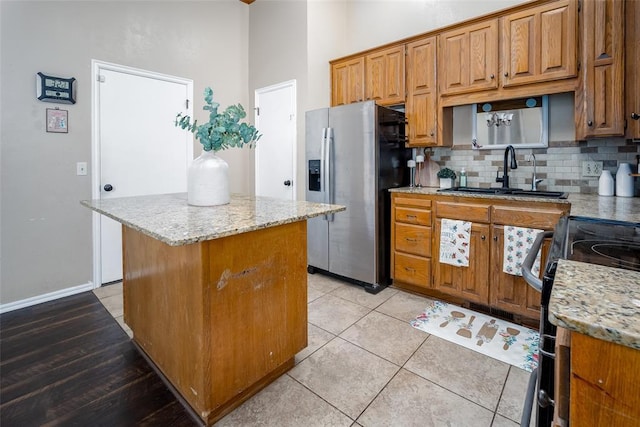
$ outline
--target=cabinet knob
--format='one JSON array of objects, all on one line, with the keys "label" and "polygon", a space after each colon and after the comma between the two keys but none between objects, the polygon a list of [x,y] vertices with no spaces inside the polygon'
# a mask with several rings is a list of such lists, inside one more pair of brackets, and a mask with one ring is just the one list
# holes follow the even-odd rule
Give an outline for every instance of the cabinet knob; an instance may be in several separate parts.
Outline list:
[{"label": "cabinet knob", "polygon": [[113,190],[113,186],[111,184],[107,184],[103,187],[106,192],[109,192]]},{"label": "cabinet knob", "polygon": [[593,126],[593,122],[594,121],[590,120],[588,122],[587,120],[587,124],[589,127]]},{"label": "cabinet knob", "polygon": [[632,112],[630,116],[631,118],[631,119],[635,120],[639,120],[640,119],[640,115],[634,112]]},{"label": "cabinet knob", "polygon": [[494,73],[493,75],[492,73],[490,76],[490,79],[494,79],[495,77]]},{"label": "cabinet knob", "polygon": [[485,241],[486,240],[486,236],[482,235],[481,238],[482,241]]},{"label": "cabinet knob", "polygon": [[432,138],[435,134],[436,133],[432,131],[430,134],[430,135]]},{"label": "cabinet knob", "polygon": [[507,72],[505,72],[504,75],[504,77],[508,77],[509,73]]},{"label": "cabinet knob", "polygon": [[497,242],[498,240],[498,236],[494,236],[493,239],[493,240]]}]

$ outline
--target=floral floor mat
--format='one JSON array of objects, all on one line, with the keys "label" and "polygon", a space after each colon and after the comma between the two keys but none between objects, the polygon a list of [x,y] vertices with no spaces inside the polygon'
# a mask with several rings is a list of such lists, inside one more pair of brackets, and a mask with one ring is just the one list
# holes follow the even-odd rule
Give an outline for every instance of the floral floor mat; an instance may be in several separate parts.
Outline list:
[{"label": "floral floor mat", "polygon": [[428,333],[515,366],[530,372],[537,367],[538,359],[539,333],[529,328],[440,301],[434,301],[423,312],[410,322],[413,327]]}]

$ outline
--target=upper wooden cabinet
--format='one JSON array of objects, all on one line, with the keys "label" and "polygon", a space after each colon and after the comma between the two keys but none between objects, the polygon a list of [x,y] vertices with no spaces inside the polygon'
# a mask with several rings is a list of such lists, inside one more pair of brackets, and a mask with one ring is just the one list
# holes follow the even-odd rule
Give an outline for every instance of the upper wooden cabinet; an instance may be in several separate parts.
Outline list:
[{"label": "upper wooden cabinet", "polygon": [[407,44],[406,64],[407,68],[407,96],[405,110],[407,122],[407,134],[410,138],[407,147],[437,145],[438,141],[437,134],[437,97],[436,74],[436,37],[430,37]]},{"label": "upper wooden cabinet", "polygon": [[493,19],[488,21],[460,27],[450,31],[444,32],[439,35],[438,61],[438,76],[440,94],[445,95],[457,94],[480,90],[493,89],[498,87],[498,19]]},{"label": "upper wooden cabinet", "polygon": [[583,68],[581,85],[576,91],[576,139],[584,139],[589,137],[620,136],[625,134],[624,96],[624,2],[619,0],[583,1],[582,46]]},{"label": "upper wooden cabinet", "polygon": [[365,59],[365,94],[367,100],[374,100],[381,105],[388,105],[401,104],[405,102],[405,45],[398,46],[373,52],[367,55]]},{"label": "upper wooden cabinet", "polygon": [[573,77],[577,76],[577,5],[575,1],[565,0],[543,5],[505,16],[502,22],[503,36],[502,73],[501,82],[504,87]]},{"label": "upper wooden cabinet", "polygon": [[625,84],[626,104],[625,117],[627,121],[627,125],[626,138],[640,139],[640,2],[636,1],[627,1],[625,13],[626,19],[626,54],[625,63],[626,67]]},{"label": "upper wooden cabinet", "polygon": [[365,61],[365,57],[360,57],[332,63],[331,68],[331,82],[332,86],[331,97],[331,106],[343,105],[357,102],[364,101],[364,81]]}]

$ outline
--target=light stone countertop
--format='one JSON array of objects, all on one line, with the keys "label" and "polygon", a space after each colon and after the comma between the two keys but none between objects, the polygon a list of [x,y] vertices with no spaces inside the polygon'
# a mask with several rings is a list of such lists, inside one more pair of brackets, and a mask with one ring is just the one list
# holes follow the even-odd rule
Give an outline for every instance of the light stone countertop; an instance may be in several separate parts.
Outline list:
[{"label": "light stone countertop", "polygon": [[190,206],[187,202],[187,193],[174,193],[157,195],[81,201],[82,205],[171,246],[179,246],[291,223],[326,214],[344,211],[345,206],[315,203],[303,201],[291,201],[271,198],[231,195],[231,204],[209,207]]},{"label": "light stone countertop", "polygon": [[527,196],[522,196],[487,194],[460,193],[448,192],[438,192],[439,188],[431,187],[403,187],[389,190],[392,192],[433,195],[455,197],[462,197],[484,199],[500,199],[505,200],[528,201],[538,203],[571,203],[571,209],[570,214],[574,216],[580,216],[605,219],[640,223],[640,197],[610,197],[573,193],[568,193],[568,199],[557,199]]},{"label": "light stone countertop", "polygon": [[567,260],[559,260],[549,306],[549,318],[551,323],[589,336],[640,350],[640,272],[621,269]]}]

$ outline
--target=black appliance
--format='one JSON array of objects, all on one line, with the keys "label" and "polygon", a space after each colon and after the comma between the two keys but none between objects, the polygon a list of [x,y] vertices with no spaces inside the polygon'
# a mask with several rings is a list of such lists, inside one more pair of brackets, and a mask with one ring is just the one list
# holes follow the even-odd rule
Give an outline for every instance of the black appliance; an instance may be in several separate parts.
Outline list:
[{"label": "black appliance", "polygon": [[[640,271],[640,223],[625,222],[574,216],[566,216],[561,218],[554,231],[539,234],[523,264],[523,276],[527,283],[541,292],[540,344],[539,349],[538,367],[531,378],[521,425],[528,426],[532,408],[534,392],[538,402],[535,411],[537,419],[536,426],[547,427],[552,424],[554,408],[554,368],[556,327],[550,323],[548,317],[550,296],[559,258],[617,268]],[[531,269],[537,253],[546,237],[552,237],[551,246],[542,279],[532,274]]]}]

